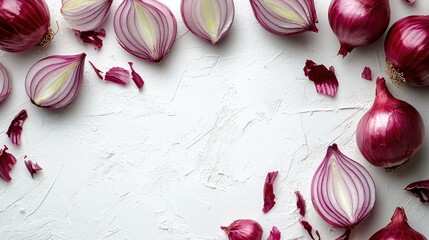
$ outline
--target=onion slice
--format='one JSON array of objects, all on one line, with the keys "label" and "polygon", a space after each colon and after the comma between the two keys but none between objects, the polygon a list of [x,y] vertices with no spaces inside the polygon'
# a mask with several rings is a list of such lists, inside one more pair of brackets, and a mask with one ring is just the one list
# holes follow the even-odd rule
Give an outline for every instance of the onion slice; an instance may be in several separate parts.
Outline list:
[{"label": "onion slice", "polygon": [[164,57],[171,49],[175,41],[177,33],[177,23],[174,16],[168,7],[156,0],[124,0],[120,5],[117,10],[114,17],[114,30],[120,45],[131,54],[142,59],[153,62],[161,62]]},{"label": "onion slice", "polygon": [[57,55],[47,57],[39,61],[32,66],[27,74],[25,82],[26,91],[33,104],[43,108],[54,109],[59,109],[68,106],[76,97],[80,89],[83,82],[84,65],[86,54],[82,53],[83,54],[71,55]]},{"label": "onion slice", "polygon": [[101,26],[107,18],[110,8],[112,4],[113,0],[62,0],[61,14],[62,14],[64,18],[71,28],[82,32],[94,30]]},{"label": "onion slice", "polygon": [[409,184],[405,189],[406,190],[411,192],[415,194],[415,196],[419,198],[421,202],[425,203],[429,202],[429,180],[422,180],[424,181],[420,181]]},{"label": "onion slice", "polygon": [[20,146],[21,142],[21,136],[23,128],[23,125],[28,116],[27,113],[28,112],[24,109],[23,108],[15,117],[12,121],[6,133],[11,140],[13,144],[17,145],[15,146]]},{"label": "onion slice", "polygon": [[341,153],[336,144],[334,144],[328,148],[325,158],[314,174],[311,187],[311,192],[313,205],[320,216],[328,223],[334,227],[349,229],[353,228],[369,215],[375,204],[375,184],[369,172],[360,164]]},{"label": "onion slice", "polygon": [[190,31],[199,37],[213,44],[218,43],[229,31],[234,19],[235,12],[233,0],[182,0],[181,5],[181,13],[185,24]]},{"label": "onion slice", "polygon": [[316,89],[317,93],[322,94],[333,97],[336,95],[339,85],[338,81],[336,77],[334,68],[332,66],[328,69],[323,65],[318,65],[311,60],[307,60],[304,69],[304,73],[310,80],[314,82]]},{"label": "onion slice", "polygon": [[12,89],[12,85],[10,76],[8,72],[4,66],[0,63],[0,103],[7,98],[10,94]]},{"label": "onion slice", "polygon": [[314,0],[249,0],[255,16],[260,25],[265,29],[270,32],[277,35],[284,36],[295,35],[308,31],[319,32],[315,24],[318,22],[314,2]]},{"label": "onion slice", "polygon": [[17,160],[16,159],[13,155],[7,152],[8,149],[7,146],[4,146],[4,149],[0,149],[0,178],[4,179],[6,182],[10,182],[12,178],[10,177],[9,173],[12,169]]}]

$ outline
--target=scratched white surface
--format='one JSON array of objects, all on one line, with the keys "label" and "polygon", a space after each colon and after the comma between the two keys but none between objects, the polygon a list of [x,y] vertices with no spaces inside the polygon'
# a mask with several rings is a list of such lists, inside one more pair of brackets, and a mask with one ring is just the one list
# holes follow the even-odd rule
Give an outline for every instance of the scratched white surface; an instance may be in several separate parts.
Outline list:
[{"label": "scratched white surface", "polygon": [[[123,50],[116,41],[112,25],[113,14],[121,1],[114,1],[109,19],[104,26],[108,33],[101,51],[80,43],[67,28],[59,12],[61,1],[49,1],[53,27],[57,20],[61,28],[49,50],[41,53],[35,51],[16,54],[0,52],[0,60],[9,70],[13,78],[13,93],[7,101],[0,105],[0,143],[8,145],[19,160],[11,173],[13,180],[9,183],[0,180],[0,239],[110,239],[217,239],[228,239],[219,227],[241,218],[255,218],[263,227],[265,240],[273,224],[280,229],[284,239],[310,239],[298,223],[299,215],[296,210],[294,191],[300,190],[307,200],[308,212],[307,220],[319,230],[323,239],[333,239],[344,232],[325,224],[312,207],[309,191],[312,175],[324,156],[327,145],[336,142],[344,153],[360,162],[373,174],[377,187],[377,203],[371,216],[355,229],[351,239],[367,239],[377,230],[387,224],[396,206],[405,206],[411,226],[429,237],[429,208],[403,189],[409,182],[429,178],[429,134],[425,137],[424,147],[412,162],[395,174],[388,174],[366,162],[358,151],[355,141],[355,129],[360,118],[371,105],[374,98],[375,83],[361,79],[360,74],[365,65],[372,67],[375,76],[385,76],[384,52],[381,40],[370,46],[355,50],[344,59],[336,56],[339,45],[327,22],[328,1],[316,0],[320,32],[289,38],[278,37],[267,32],[256,22],[248,1],[236,0],[236,17],[229,36],[218,46],[212,46],[188,32],[180,16],[178,0],[164,1],[171,8],[178,20],[178,40],[162,65],[151,64],[135,58]],[[59,54],[76,54],[84,51],[88,54],[87,58],[104,70],[114,66],[128,67],[127,61],[132,61],[147,83],[141,93],[132,83],[125,88],[100,81],[87,63],[85,67],[85,82],[74,104],[62,111],[43,110],[32,105],[25,94],[24,77],[32,64],[46,55]],[[335,68],[341,86],[336,98],[316,94],[314,86],[302,73],[306,58]],[[411,103],[420,111],[426,121],[429,117],[427,89],[397,88],[388,83],[394,95]],[[267,214],[262,213],[262,190],[266,172],[279,169],[280,174],[275,186],[277,205]],[[11,120],[23,108],[28,109],[29,118],[24,126],[22,147],[11,146],[5,133]],[[418,0],[413,8],[397,0],[391,2],[393,22],[403,16],[429,12],[429,2]],[[25,154],[45,168],[33,181],[22,161]]]}]

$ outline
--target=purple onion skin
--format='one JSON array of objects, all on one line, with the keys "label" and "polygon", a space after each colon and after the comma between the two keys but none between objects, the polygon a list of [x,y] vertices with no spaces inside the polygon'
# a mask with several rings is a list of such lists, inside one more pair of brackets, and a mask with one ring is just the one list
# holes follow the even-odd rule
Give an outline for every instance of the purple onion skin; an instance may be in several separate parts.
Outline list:
[{"label": "purple onion skin", "polygon": [[[389,70],[389,74],[391,78],[396,84],[404,81],[408,84],[414,86],[428,86],[429,84],[429,16],[418,16],[407,16],[394,23],[388,32],[385,41],[385,46],[386,60],[394,69]],[[403,79],[398,79],[398,73],[403,75]]]},{"label": "purple onion skin", "polygon": [[50,21],[50,15],[48,7],[44,0],[0,0],[0,49],[4,51],[13,52],[18,52],[26,50],[35,46],[42,42],[49,33]]},{"label": "purple onion skin", "polygon": [[328,15],[331,28],[340,42],[341,46],[338,54],[344,57],[356,47],[369,45],[381,37],[388,27],[390,20],[390,8],[388,0],[333,0],[330,5]]},{"label": "purple onion skin", "polygon": [[407,102],[394,98],[387,88],[384,78],[378,78],[376,85],[376,97],[373,105],[367,113],[362,118],[358,124],[356,137],[358,146],[362,154],[371,164],[388,169],[393,169],[404,164],[412,158],[421,147],[423,141],[425,130],[423,119],[417,110]]},{"label": "purple onion skin", "polygon": [[384,228],[375,233],[369,240],[427,240],[427,238],[412,228],[410,226],[407,221],[407,217],[403,208],[396,208],[395,212],[391,219],[391,222]]}]

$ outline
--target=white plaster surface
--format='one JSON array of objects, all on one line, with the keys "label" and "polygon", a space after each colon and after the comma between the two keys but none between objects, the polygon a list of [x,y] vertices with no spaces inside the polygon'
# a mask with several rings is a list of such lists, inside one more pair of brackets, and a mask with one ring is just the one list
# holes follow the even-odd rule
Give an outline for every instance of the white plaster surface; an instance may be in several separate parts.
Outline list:
[{"label": "white plaster surface", "polygon": [[[429,178],[429,133],[425,139],[424,146],[415,159],[398,172],[388,174],[366,162],[358,151],[355,141],[355,129],[360,118],[372,104],[376,82],[360,79],[364,66],[370,66],[375,76],[385,76],[383,38],[370,46],[356,49],[343,60],[337,54],[339,45],[327,22],[328,0],[316,0],[319,33],[308,33],[298,37],[284,38],[269,34],[256,21],[247,0],[236,0],[236,19],[228,36],[219,46],[212,46],[187,31],[180,16],[178,0],[161,0],[171,8],[178,20],[178,39],[163,63],[158,65],[142,61],[125,52],[116,41],[112,26],[113,14],[121,1],[114,1],[109,19],[104,25],[108,33],[101,51],[80,43],[68,29],[60,14],[60,1],[48,0],[54,27],[57,20],[61,28],[49,49],[15,54],[0,52],[0,60],[9,70],[13,79],[13,94],[0,107],[0,143],[8,145],[19,160],[11,173],[13,180],[9,183],[0,180],[0,240],[43,239],[95,239],[214,240],[228,239],[219,227],[241,218],[256,219],[263,227],[265,240],[273,224],[281,230],[284,239],[310,239],[298,223],[299,215],[296,209],[294,191],[299,190],[307,200],[308,212],[307,220],[319,230],[323,240],[331,240],[343,233],[323,222],[312,206],[309,192],[312,175],[323,158],[327,147],[335,142],[345,154],[362,163],[373,175],[377,188],[377,203],[371,216],[355,229],[351,239],[366,239],[388,222],[396,206],[405,207],[411,225],[429,237],[429,207],[402,189],[410,182]],[[59,54],[76,54],[84,51],[88,54],[87,58],[103,70],[116,66],[128,67],[127,62],[131,60],[147,83],[141,93],[132,82],[126,88],[100,81],[89,65],[85,65],[85,82],[74,104],[61,111],[51,111],[38,108],[30,103],[24,88],[25,75],[32,64],[46,55]],[[307,58],[335,68],[340,85],[337,97],[333,98],[317,94],[314,85],[304,75],[302,69]],[[421,113],[425,120],[429,120],[428,89],[396,88],[389,81],[389,87],[396,96],[413,104]],[[262,191],[266,173],[274,170],[281,171],[275,186],[277,205],[267,214],[262,213]],[[22,147],[13,147],[5,133],[12,118],[24,107],[30,116],[24,126]],[[391,0],[392,23],[405,15],[429,13],[429,2],[418,0],[412,8],[399,0]],[[24,154],[45,168],[33,181],[23,162]]]}]

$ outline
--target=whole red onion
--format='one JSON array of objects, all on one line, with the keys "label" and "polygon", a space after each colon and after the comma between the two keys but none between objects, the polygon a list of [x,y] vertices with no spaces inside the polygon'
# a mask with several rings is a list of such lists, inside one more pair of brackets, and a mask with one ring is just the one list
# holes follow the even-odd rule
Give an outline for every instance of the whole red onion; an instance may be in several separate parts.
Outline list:
[{"label": "whole red onion", "polygon": [[390,8],[388,0],[333,0],[330,5],[328,14],[330,26],[340,42],[341,47],[338,53],[344,57],[356,47],[369,45],[381,37],[387,28],[390,21]]},{"label": "whole red onion", "polygon": [[241,219],[235,221],[228,226],[222,226],[221,229],[225,231],[225,232],[228,236],[229,240],[262,240],[263,230],[260,224],[253,220],[249,219]]},{"label": "whole red onion", "polygon": [[384,228],[375,233],[369,240],[427,240],[427,238],[409,226],[407,218],[404,209],[397,207],[391,219],[391,222]]},{"label": "whole red onion", "polygon": [[408,16],[394,23],[388,32],[385,41],[385,50],[389,76],[394,83],[399,84],[405,82],[410,85],[417,86],[425,86],[429,85],[429,16]]},{"label": "whole red onion", "polygon": [[48,45],[53,35],[52,30],[50,30],[50,15],[48,7],[44,0],[0,0],[0,49],[9,52],[18,52],[26,50],[37,45]]},{"label": "whole red onion", "polygon": [[412,106],[404,101],[394,98],[387,88],[384,78],[378,78],[376,85],[376,97],[373,105],[367,113],[363,116],[358,125],[356,137],[358,146],[361,152],[370,163],[376,166],[388,169],[393,169],[406,163],[420,148],[423,141],[425,130],[422,118],[418,111]]}]

